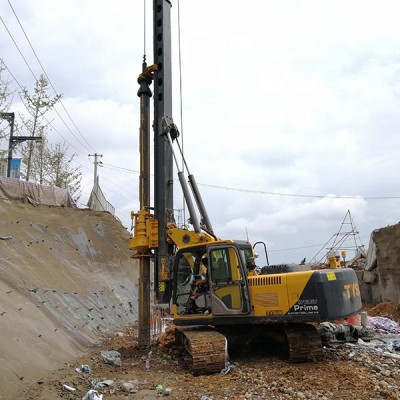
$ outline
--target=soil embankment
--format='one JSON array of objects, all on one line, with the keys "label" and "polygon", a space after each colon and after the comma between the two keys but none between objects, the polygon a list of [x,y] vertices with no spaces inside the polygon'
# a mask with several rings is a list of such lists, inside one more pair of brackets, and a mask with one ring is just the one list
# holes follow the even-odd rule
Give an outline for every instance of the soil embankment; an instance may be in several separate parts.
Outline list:
[{"label": "soil embankment", "polygon": [[131,253],[128,249],[129,233],[114,217],[106,213],[57,207],[37,206],[0,200],[0,398],[11,398],[21,384],[37,379],[48,372],[56,370],[61,364],[82,352],[85,348],[98,342],[104,332],[131,324],[137,319],[137,284],[138,270],[136,261],[130,258]]}]

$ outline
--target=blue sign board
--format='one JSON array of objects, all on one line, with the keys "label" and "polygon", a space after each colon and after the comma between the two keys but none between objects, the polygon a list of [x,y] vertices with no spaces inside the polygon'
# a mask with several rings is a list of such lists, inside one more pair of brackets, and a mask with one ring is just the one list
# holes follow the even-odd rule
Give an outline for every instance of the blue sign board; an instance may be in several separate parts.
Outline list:
[{"label": "blue sign board", "polygon": [[21,158],[13,158],[11,161],[10,178],[19,179],[20,179],[20,174]]}]

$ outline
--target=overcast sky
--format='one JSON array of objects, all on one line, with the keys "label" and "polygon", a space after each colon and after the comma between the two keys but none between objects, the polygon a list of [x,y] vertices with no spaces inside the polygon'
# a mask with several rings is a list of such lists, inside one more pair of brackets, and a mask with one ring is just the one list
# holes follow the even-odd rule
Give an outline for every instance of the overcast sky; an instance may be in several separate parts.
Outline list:
[{"label": "overcast sky", "polygon": [[[304,257],[311,260],[340,228],[349,209],[363,244],[368,247],[370,234],[375,229],[400,222],[399,162],[400,158],[400,31],[398,19],[400,4],[396,1],[290,1],[187,0],[180,2],[180,18],[182,73],[183,130],[181,126],[179,85],[177,1],[172,1],[172,19],[174,86],[174,119],[183,133],[185,154],[190,170],[196,177],[216,233],[223,238],[248,238],[253,242],[262,240],[267,243],[270,263],[298,262]],[[35,80],[13,41],[17,44],[36,77],[43,73],[10,5],[14,10],[47,74],[73,120],[74,125],[59,105],[58,109],[69,128],[55,115],[49,140],[65,141],[82,166],[84,190],[79,205],[86,205],[93,182],[93,158],[89,159],[88,154],[100,153],[105,167],[98,169],[101,187],[125,226],[130,225],[130,212],[139,208],[138,188],[139,155],[138,151],[139,105],[137,77],[140,72],[144,47],[144,1],[121,0],[108,1],[92,0],[0,0],[2,23],[0,27],[0,56],[20,84],[32,90]],[[147,60],[152,64],[152,2],[147,0],[146,44]],[[176,195],[175,209],[182,208],[181,195]],[[12,111],[22,111],[16,95]],[[351,230],[347,223],[341,232]]]}]

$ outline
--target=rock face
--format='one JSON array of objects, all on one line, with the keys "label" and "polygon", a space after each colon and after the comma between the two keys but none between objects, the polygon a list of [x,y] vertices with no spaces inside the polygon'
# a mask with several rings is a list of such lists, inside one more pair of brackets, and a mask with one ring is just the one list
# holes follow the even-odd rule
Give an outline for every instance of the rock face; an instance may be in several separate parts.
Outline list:
[{"label": "rock face", "polygon": [[131,324],[137,320],[137,294],[138,266],[128,249],[129,233],[114,217],[107,213],[58,207],[36,206],[0,200],[0,326],[1,330],[0,353],[0,388],[10,388],[30,379],[38,379],[42,374],[55,369],[88,346],[97,343],[104,332]]},{"label": "rock face", "polygon": [[371,303],[376,303],[382,301],[389,301],[400,305],[400,224],[398,224],[375,230],[372,232],[367,261],[367,265],[363,275],[363,285],[362,289],[363,299]]}]

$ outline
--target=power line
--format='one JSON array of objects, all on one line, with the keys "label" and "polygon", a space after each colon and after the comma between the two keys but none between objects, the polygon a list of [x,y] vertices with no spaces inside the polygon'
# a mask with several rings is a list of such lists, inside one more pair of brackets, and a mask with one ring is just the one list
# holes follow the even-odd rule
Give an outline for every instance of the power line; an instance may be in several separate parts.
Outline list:
[{"label": "power line", "polygon": [[285,251],[300,250],[309,248],[313,248],[323,246],[323,244],[318,244],[314,245],[310,245],[298,247],[289,248],[277,249],[268,249],[268,252],[276,252]]},{"label": "power line", "polygon": [[[50,84],[55,94],[57,95],[57,92],[54,87],[41,62],[38,56],[21,23],[10,1],[8,0],[9,5],[12,10],[14,15],[20,26],[22,31],[32,50],[32,51],[36,58],[46,78]],[[63,119],[55,108],[54,109],[64,124],[71,133],[80,144],[89,151],[91,150],[95,151],[91,145],[88,142],[75,123],[72,118],[68,111],[64,105],[61,99],[59,101],[70,120],[78,132],[90,148],[90,149],[83,144],[78,139],[67,125]],[[5,26],[4,20],[3,23]],[[22,55],[22,52],[19,53]],[[8,30],[6,26],[7,32]],[[13,38],[14,44],[15,42]]]},{"label": "power line", "polygon": [[[275,196],[297,197],[306,198],[312,198],[325,199],[325,198],[337,200],[347,199],[366,200],[387,200],[400,199],[400,196],[387,196],[365,197],[361,195],[356,195],[352,196],[346,195],[347,196],[333,195],[322,195],[300,194],[264,191],[248,189],[237,188],[203,183],[198,183],[199,186],[209,187],[209,188],[226,190],[257,194]],[[109,164],[103,163],[103,166],[112,169],[135,174],[139,174],[141,172],[134,170]],[[154,177],[153,173],[150,177]],[[178,181],[176,178],[174,181]]]},{"label": "power line", "polygon": [[[77,151],[83,154],[87,154],[86,153],[76,147],[67,140],[64,135],[63,136],[46,117],[43,117],[46,122],[66,143]],[[1,61],[13,79],[23,92],[25,90],[16,78],[10,69],[4,61],[2,58]],[[81,145],[83,144],[79,142],[79,139],[78,141]]]},{"label": "power line", "polygon": [[4,26],[13,42],[20,54],[24,61],[31,73],[35,80],[36,82],[37,80],[37,79],[34,73],[26,59],[23,54],[13,37],[11,33],[7,27],[4,21],[0,15],[0,18]]},{"label": "power line", "polygon": [[13,74],[4,61],[4,59],[1,59],[1,61],[9,73],[20,88],[23,92],[24,89]]},{"label": "power line", "polygon": [[367,200],[387,200],[400,199],[400,196],[386,196],[366,197],[359,195],[350,196],[348,195],[344,196],[332,195],[321,195],[299,194],[263,191],[247,189],[236,188],[223,186],[200,183],[198,185],[211,188],[235,191],[249,193],[268,195],[275,196],[297,197],[308,198],[317,198],[322,199],[326,198],[338,200],[346,199]]},{"label": "power line", "polygon": [[[124,172],[135,174],[140,174],[140,172],[138,171],[126,168],[117,166],[111,164],[105,163],[103,161],[103,167],[119,171]],[[153,174],[152,176],[154,176]]]},{"label": "power line", "polygon": [[[35,50],[10,1],[8,0],[9,5],[12,10],[15,17],[18,22],[23,33],[45,76],[57,96],[57,92]],[[12,41],[20,54],[32,75],[36,82],[38,80],[32,69],[5,22],[0,15],[0,18]],[[54,106],[54,110],[65,126],[82,147],[89,151],[91,150],[86,145],[81,142],[67,124],[56,108]],[[51,128],[74,149],[80,153],[85,154],[84,152],[70,143],[48,119],[44,117],[44,119]],[[94,151],[93,147],[89,143],[76,125],[68,111],[60,99],[60,104],[78,132],[90,148]],[[27,90],[23,87],[3,60],[2,61],[5,67],[16,83],[23,92]],[[116,166],[110,166],[110,168],[120,171],[126,171],[132,173],[139,174],[139,172]],[[101,177],[106,181],[112,184],[122,191],[123,189],[107,178]],[[129,199],[121,194],[116,192],[111,189],[107,189],[111,192],[128,200]],[[84,164],[82,167],[87,168]]]}]

